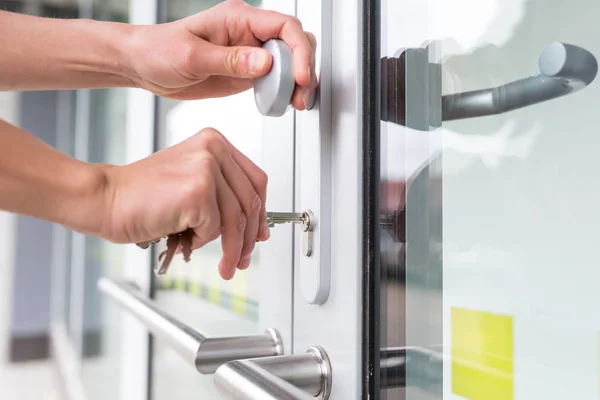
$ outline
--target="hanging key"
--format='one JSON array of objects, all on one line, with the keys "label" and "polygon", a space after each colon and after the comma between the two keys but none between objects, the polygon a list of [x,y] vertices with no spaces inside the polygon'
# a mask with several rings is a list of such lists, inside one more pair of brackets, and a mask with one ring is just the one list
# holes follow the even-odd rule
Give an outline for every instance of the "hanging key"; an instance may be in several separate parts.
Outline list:
[{"label": "hanging key", "polygon": [[313,250],[313,234],[315,222],[314,215],[310,209],[301,213],[291,213],[275,212],[267,213],[267,224],[272,228],[276,224],[293,222],[300,224],[302,228],[302,252],[304,256],[311,257]]}]

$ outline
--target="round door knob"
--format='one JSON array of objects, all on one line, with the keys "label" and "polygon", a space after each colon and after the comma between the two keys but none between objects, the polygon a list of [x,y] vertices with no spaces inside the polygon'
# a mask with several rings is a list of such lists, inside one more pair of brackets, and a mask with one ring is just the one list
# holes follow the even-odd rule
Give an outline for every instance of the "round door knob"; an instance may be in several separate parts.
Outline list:
[{"label": "round door knob", "polygon": [[[292,96],[295,86],[295,77],[292,51],[284,41],[276,39],[272,39],[265,42],[262,47],[271,53],[273,60],[271,70],[265,75],[253,81],[255,102],[258,109],[261,114],[266,116],[277,117],[284,115],[290,105]],[[316,99],[315,91],[310,98],[308,110],[313,107]]]}]

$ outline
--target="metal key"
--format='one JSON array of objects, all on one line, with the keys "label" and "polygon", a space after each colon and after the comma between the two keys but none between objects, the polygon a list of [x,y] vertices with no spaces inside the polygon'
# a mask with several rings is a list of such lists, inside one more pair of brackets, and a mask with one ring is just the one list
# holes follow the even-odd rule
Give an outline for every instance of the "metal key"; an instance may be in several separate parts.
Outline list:
[{"label": "metal key", "polygon": [[[287,212],[267,212],[267,225],[272,229],[276,224],[293,223],[301,224],[304,233],[303,238],[303,252],[305,256],[310,256],[312,252],[312,233],[314,226],[314,214],[309,210],[301,213]],[[159,243],[163,238],[158,238],[153,240],[136,244],[141,248],[145,249],[149,248],[151,245]]]},{"label": "metal key", "polygon": [[276,224],[292,222],[301,224],[303,233],[302,242],[302,251],[305,256],[310,257],[313,250],[313,233],[315,222],[314,216],[311,210],[308,210],[301,213],[267,213],[267,224],[272,228]]},{"label": "metal key", "polygon": [[276,224],[291,223],[295,223],[304,224],[306,218],[305,213],[281,212],[267,212],[267,225],[272,229]]}]

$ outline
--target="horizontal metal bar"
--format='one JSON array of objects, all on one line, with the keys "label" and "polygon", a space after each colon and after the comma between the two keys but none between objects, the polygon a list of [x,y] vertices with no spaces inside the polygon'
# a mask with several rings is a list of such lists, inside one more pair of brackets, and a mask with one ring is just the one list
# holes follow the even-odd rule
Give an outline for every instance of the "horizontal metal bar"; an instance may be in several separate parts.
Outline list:
[{"label": "horizontal metal bar", "polygon": [[202,374],[212,374],[223,364],[233,360],[275,356],[283,354],[282,343],[276,331],[270,328],[263,334],[245,336],[214,338],[209,338],[161,310],[136,287],[130,283],[102,277],[98,282],[98,288],[136,318],[155,336],[164,341],[189,363],[195,367]]},{"label": "horizontal metal bar", "polygon": [[314,346],[306,354],[280,356],[249,360],[237,360],[225,364],[218,369],[214,377],[215,386],[222,396],[227,399],[238,400],[312,400],[316,398],[328,400],[331,392],[332,375],[330,362],[324,350]]},{"label": "horizontal metal bar", "polygon": [[[380,355],[380,366],[381,386],[386,389],[415,386],[424,391],[432,394],[441,395],[443,388],[443,354],[437,351],[425,348],[415,347],[397,347],[381,349]],[[407,374],[409,374],[410,379],[407,379]]]}]

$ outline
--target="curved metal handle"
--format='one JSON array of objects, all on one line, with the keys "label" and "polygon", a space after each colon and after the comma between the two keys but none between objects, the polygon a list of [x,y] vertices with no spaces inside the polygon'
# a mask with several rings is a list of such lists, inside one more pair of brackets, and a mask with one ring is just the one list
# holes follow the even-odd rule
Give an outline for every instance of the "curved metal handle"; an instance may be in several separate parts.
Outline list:
[{"label": "curved metal handle", "polygon": [[316,398],[326,400],[330,397],[332,381],[332,373],[330,361],[325,351],[319,347],[312,347],[305,354],[281,356],[247,360],[232,361],[220,367],[214,376],[215,387],[225,399],[238,400],[312,400]]},{"label": "curved metal handle", "polygon": [[[381,349],[380,355],[380,365],[381,386],[387,389],[412,386],[416,386],[423,391],[441,396],[443,391],[443,354],[439,352],[424,348],[416,347],[397,347]],[[409,369],[411,374],[410,385],[407,385],[407,381],[406,376]]]},{"label": "curved metal handle", "polygon": [[499,114],[549,100],[575,92],[587,86],[595,79],[598,69],[598,62],[591,53],[580,47],[559,42],[555,42],[547,46],[540,55],[539,62],[540,74],[493,88],[443,96],[442,101],[442,119],[445,121]]},{"label": "curved metal handle", "polygon": [[157,308],[140,290],[130,283],[123,281],[118,281],[107,278],[101,278],[98,282],[99,289],[138,319],[154,335],[161,338],[181,356],[191,364],[202,374],[212,374],[222,365],[227,362],[238,359],[275,356],[283,354],[283,349],[281,339],[275,330],[270,329],[263,334],[248,336],[213,338],[209,338]]}]

